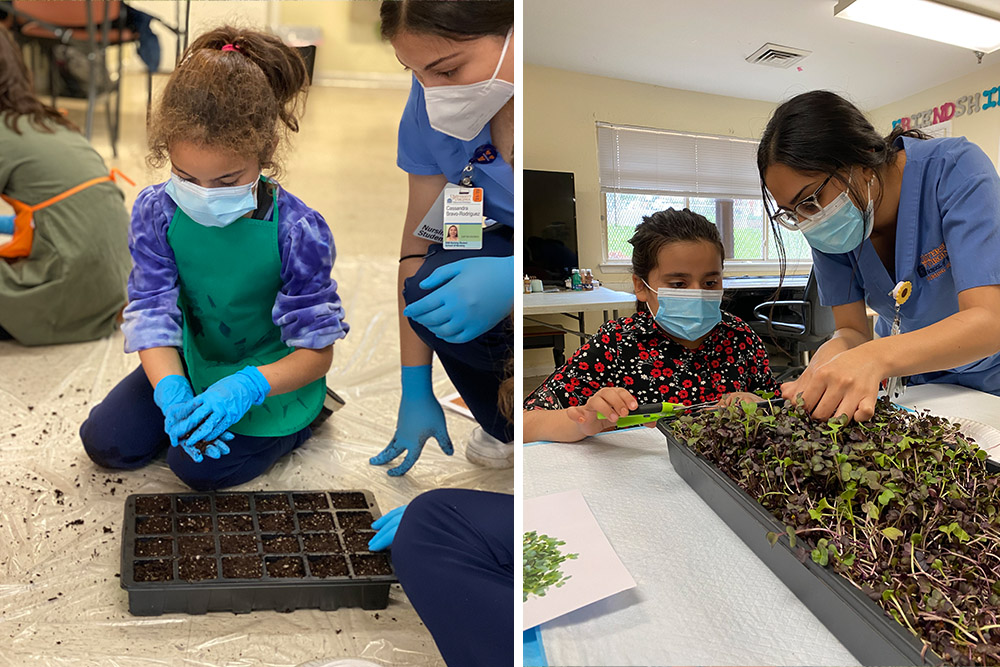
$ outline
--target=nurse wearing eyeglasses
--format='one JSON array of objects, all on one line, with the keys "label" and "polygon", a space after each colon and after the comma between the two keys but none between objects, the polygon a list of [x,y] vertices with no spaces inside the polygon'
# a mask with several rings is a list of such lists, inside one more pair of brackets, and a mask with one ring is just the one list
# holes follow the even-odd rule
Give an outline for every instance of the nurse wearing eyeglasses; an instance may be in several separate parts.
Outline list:
[{"label": "nurse wearing eyeglasses", "polygon": [[[1000,176],[981,148],[961,137],[929,139],[922,132],[897,128],[884,139],[854,105],[830,91],[813,91],[795,97],[779,106],[762,134],[757,156],[766,209],[773,222],[803,233],[811,248],[821,303],[832,307],[837,331],[817,352],[802,376],[781,386],[785,397],[801,395],[809,412],[819,420],[846,414],[859,422],[872,418],[881,381],[890,377],[909,377],[908,384],[950,383],[1000,395]],[[888,337],[897,306],[892,292],[901,280],[912,283],[912,294],[900,308],[900,334]],[[868,333],[865,303],[879,314],[874,341]]]}]

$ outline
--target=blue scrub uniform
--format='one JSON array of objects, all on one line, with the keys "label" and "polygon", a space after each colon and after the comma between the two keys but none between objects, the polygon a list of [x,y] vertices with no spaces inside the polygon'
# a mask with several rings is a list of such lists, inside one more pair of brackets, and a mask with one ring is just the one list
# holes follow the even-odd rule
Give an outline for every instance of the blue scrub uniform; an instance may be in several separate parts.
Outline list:
[{"label": "blue scrub uniform", "polygon": [[[895,279],[889,275],[869,239],[851,253],[832,255],[813,250],[814,268],[823,305],[836,306],[863,300],[880,315],[875,329],[879,336],[888,336],[895,314],[895,303],[891,293],[897,281],[911,281],[914,292],[900,310],[901,332],[910,332],[932,325],[958,312],[958,294],[966,289],[1000,284],[1000,178],[988,157],[978,146],[961,137],[921,140],[901,136],[896,142],[906,153],[897,219],[895,269]],[[1000,395],[1000,353],[954,369],[911,376],[909,384],[950,383]]]},{"label": "blue scrub uniform", "polygon": [[[513,329],[509,320],[505,319],[469,343],[453,344],[441,339],[411,319],[409,324],[421,340],[437,354],[449,377],[479,423],[488,434],[503,442],[513,441],[513,425],[500,413],[497,403],[499,388],[505,377],[506,360],[513,354]],[[459,140],[431,128],[427,114],[422,86],[414,79],[399,129],[397,165],[405,171],[417,175],[445,175],[450,183],[459,183],[463,170],[472,158],[477,148],[492,141],[488,123],[473,141]],[[472,179],[475,186],[484,188],[484,215],[498,223],[485,231],[482,251],[443,250],[442,244],[431,244],[423,264],[416,274],[404,282],[403,298],[408,305],[429,294],[418,285],[437,268],[462,259],[489,256],[504,257],[513,255],[513,168],[498,156],[491,164],[475,164]],[[506,278],[513,289],[513,275]],[[497,280],[504,281],[504,276],[497,276]]]}]

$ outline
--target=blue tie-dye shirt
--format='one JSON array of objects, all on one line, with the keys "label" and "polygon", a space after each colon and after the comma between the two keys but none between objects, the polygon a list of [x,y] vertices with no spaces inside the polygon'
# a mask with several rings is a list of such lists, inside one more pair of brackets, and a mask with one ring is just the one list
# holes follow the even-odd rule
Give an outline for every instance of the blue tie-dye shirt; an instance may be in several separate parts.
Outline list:
[{"label": "blue tie-dye shirt", "polygon": [[[280,328],[283,342],[294,348],[323,349],[346,335],[349,329],[331,272],[336,253],[332,233],[322,216],[273,182],[276,189],[279,214],[278,246],[281,262],[281,288],[277,294],[272,312],[273,323]],[[173,250],[167,240],[167,231],[178,206],[164,191],[164,183],[148,187],[140,193],[133,207],[129,236],[129,247],[133,260],[133,267],[128,280],[128,304],[124,313],[125,352],[129,353],[156,347],[182,347],[182,315],[178,305],[179,285]]]}]

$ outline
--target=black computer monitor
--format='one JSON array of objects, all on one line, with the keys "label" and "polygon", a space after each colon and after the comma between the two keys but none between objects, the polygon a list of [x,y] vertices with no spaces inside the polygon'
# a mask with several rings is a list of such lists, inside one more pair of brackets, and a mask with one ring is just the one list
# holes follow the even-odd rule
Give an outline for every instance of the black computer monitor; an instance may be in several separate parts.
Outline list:
[{"label": "black computer monitor", "polygon": [[579,267],[576,221],[574,173],[532,170],[523,170],[524,270],[526,274],[541,279],[546,285],[563,284],[574,268]]}]

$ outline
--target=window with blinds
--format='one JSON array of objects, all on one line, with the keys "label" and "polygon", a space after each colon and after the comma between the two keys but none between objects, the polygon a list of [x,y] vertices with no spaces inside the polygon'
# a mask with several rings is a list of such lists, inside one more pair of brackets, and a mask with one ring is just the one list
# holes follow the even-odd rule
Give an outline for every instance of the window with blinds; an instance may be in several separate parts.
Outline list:
[{"label": "window with blinds", "polygon": [[[756,161],[757,142],[749,139],[680,132],[597,122],[597,128],[601,194],[605,209],[606,263],[630,263],[632,246],[627,242],[644,215],[668,208],[688,208],[704,216],[719,227],[726,250],[727,262],[777,263],[778,253],[763,207]],[[802,235],[782,229],[781,236],[789,261],[808,260],[811,253]]]}]

